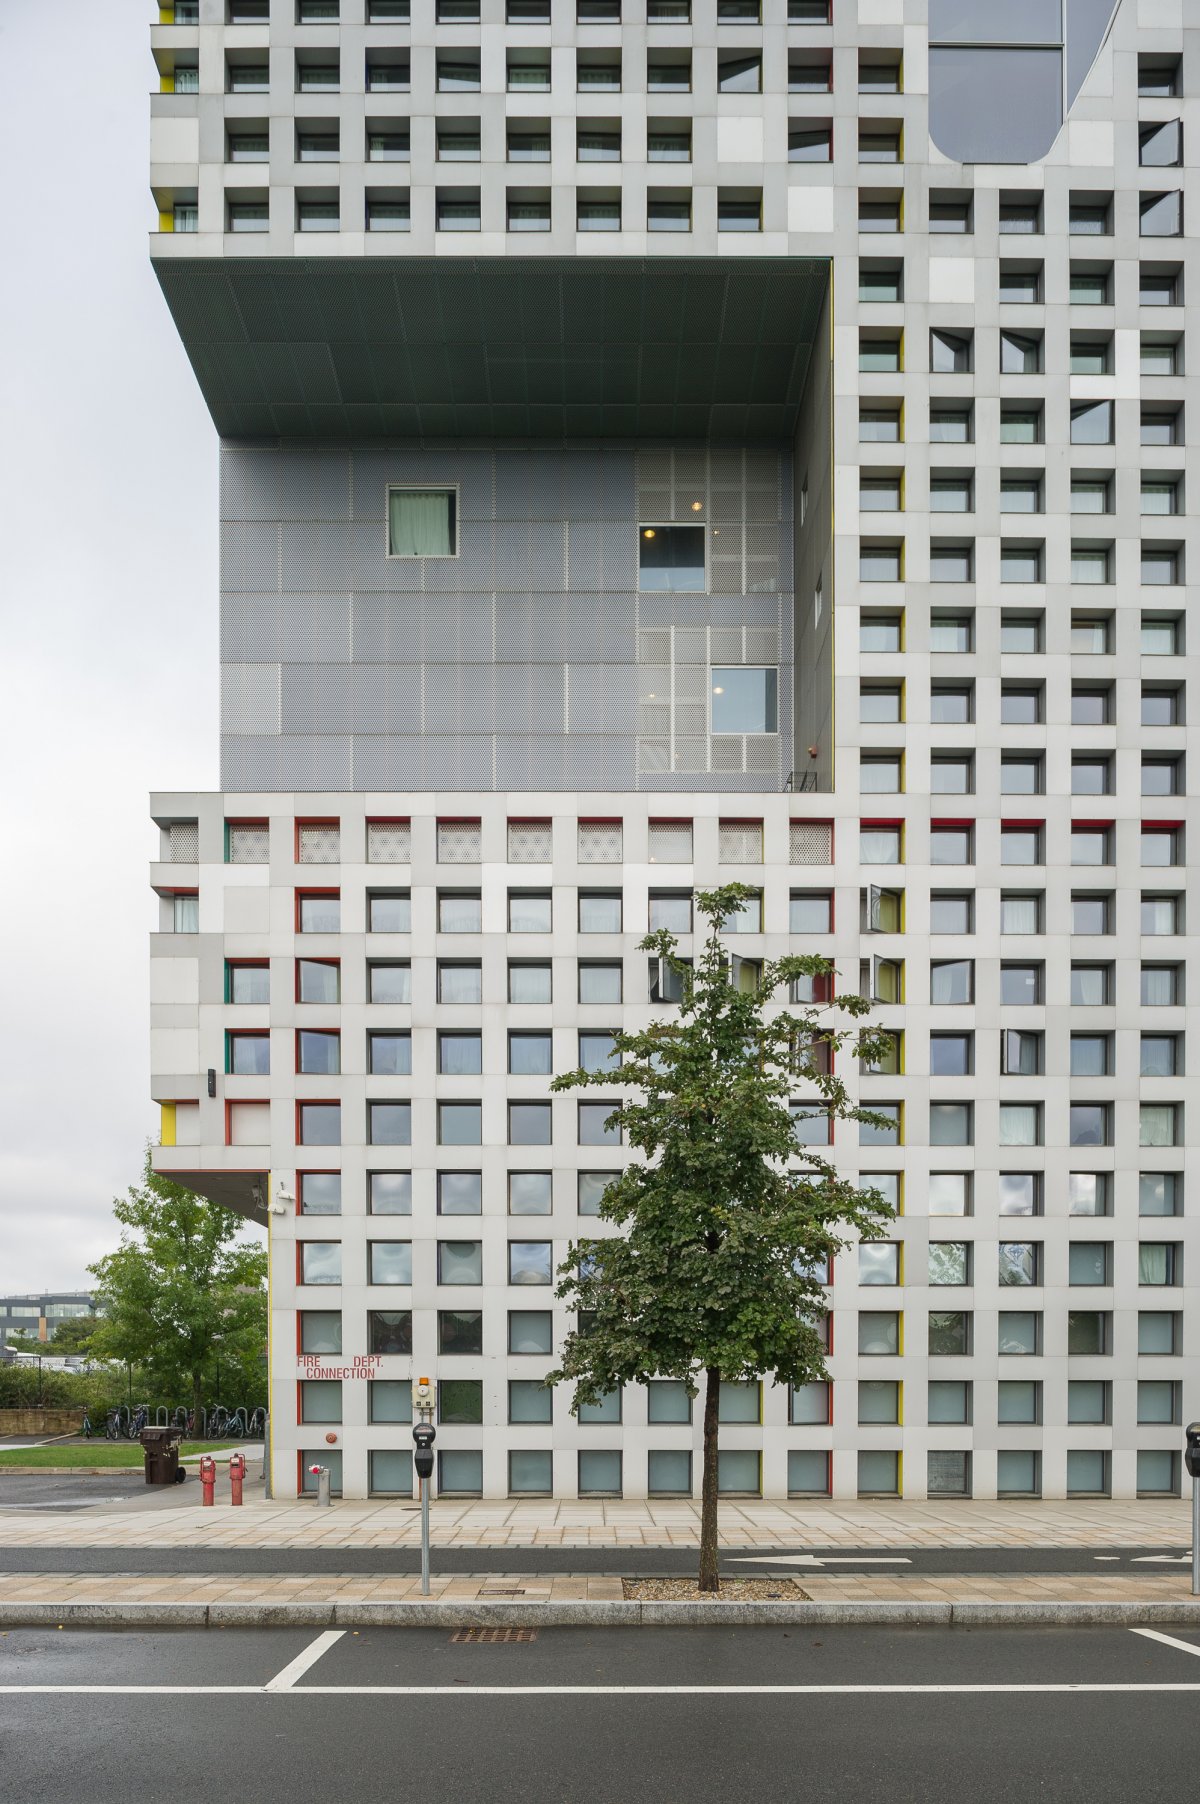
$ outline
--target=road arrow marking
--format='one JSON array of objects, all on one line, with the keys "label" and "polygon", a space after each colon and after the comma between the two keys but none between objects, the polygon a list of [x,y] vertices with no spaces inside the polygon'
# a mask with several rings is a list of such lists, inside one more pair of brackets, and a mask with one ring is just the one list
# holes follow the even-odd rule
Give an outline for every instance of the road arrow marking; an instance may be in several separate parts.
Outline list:
[{"label": "road arrow marking", "polygon": [[1179,1555],[1134,1556],[1131,1563],[1156,1563],[1189,1564],[1192,1556],[1190,1552]]},{"label": "road arrow marking", "polygon": [[755,1563],[812,1567],[821,1567],[827,1565],[859,1564],[876,1565],[911,1564],[912,1560],[903,1556],[876,1557],[872,1556],[852,1556],[840,1557],[803,1555],[758,1556],[729,1556],[736,1563]]}]

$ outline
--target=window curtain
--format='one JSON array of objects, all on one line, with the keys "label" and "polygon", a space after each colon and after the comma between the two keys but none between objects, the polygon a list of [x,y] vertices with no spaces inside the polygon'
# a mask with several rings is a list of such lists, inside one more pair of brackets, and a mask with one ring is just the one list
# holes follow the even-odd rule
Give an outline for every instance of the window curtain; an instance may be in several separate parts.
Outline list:
[{"label": "window curtain", "polygon": [[1140,1285],[1164,1285],[1168,1283],[1168,1246],[1160,1243],[1144,1243],[1139,1246],[1138,1255],[1138,1281]]},{"label": "window curtain", "polygon": [[453,555],[452,532],[452,496],[446,492],[391,491],[389,500],[391,555],[412,557]]},{"label": "window curtain", "polygon": [[1170,1146],[1176,1144],[1175,1127],[1175,1111],[1173,1105],[1152,1105],[1142,1104],[1140,1112],[1140,1131],[1139,1142],[1142,1146],[1155,1147]]}]

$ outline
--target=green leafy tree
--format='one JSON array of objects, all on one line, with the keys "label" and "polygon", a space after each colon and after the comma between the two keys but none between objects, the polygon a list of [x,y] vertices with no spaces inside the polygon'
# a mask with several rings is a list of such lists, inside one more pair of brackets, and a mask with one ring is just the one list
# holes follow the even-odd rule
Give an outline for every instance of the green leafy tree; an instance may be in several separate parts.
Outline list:
[{"label": "green leafy tree", "polygon": [[96,1301],[103,1314],[90,1342],[91,1350],[100,1359],[115,1358],[143,1368],[164,1386],[189,1389],[196,1413],[202,1407],[206,1377],[211,1382],[218,1363],[245,1378],[260,1368],[267,1331],[266,1250],[236,1238],[241,1218],[153,1171],[147,1150],[142,1182],[113,1204],[114,1214],[124,1230],[119,1248],[89,1268],[96,1280]]},{"label": "green leafy tree", "polygon": [[85,1316],[60,1318],[57,1322],[47,1349],[56,1356],[68,1353],[89,1354],[92,1337],[98,1328],[100,1317],[90,1314]]},{"label": "green leafy tree", "polygon": [[621,1233],[572,1244],[556,1293],[580,1312],[550,1383],[574,1382],[573,1410],[620,1385],[660,1377],[682,1379],[694,1397],[700,1371],[705,1377],[700,1589],[717,1591],[718,1410],[721,1383],[772,1375],[779,1384],[801,1385],[825,1377],[823,1282],[829,1259],[851,1236],[878,1238],[892,1212],[877,1191],[856,1189],[796,1127],[814,1117],[879,1121],[852,1103],[835,1068],[834,1053],[845,1047],[868,1063],[881,1057],[887,1042],[859,1022],[871,1005],[855,993],[828,1003],[771,1007],[778,992],[830,989],[831,965],[813,954],[766,962],[756,988],[743,988],[721,936],[722,924],[757,893],[736,884],[698,895],[695,903],[709,930],[695,967],[681,960],[670,932],[653,932],[640,943],[675,975],[681,998],[677,1014],[615,1038],[614,1070],[562,1073],[552,1083],[557,1090],[620,1086],[628,1094],[608,1120],[641,1155],[607,1186],[598,1213]]}]

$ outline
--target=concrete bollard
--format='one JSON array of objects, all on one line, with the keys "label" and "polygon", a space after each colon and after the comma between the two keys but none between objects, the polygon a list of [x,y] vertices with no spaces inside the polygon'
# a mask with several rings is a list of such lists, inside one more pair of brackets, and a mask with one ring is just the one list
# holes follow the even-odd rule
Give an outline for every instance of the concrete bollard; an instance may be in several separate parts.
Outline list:
[{"label": "concrete bollard", "polygon": [[309,1470],[317,1479],[316,1501],[318,1506],[328,1507],[331,1503],[330,1486],[330,1469],[320,1465],[313,1465]]}]

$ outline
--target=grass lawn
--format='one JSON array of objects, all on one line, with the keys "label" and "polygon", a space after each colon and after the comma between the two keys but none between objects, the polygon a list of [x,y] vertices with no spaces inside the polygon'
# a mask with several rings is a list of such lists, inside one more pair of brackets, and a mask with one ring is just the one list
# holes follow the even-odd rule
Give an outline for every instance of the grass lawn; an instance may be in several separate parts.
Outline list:
[{"label": "grass lawn", "polygon": [[[0,1469],[72,1467],[87,1468],[142,1468],[143,1450],[138,1442],[109,1442],[100,1438],[87,1443],[75,1441],[41,1446],[27,1446],[0,1450]],[[184,1456],[201,1452],[208,1448],[226,1448],[237,1443],[218,1441],[184,1442],[181,1451]],[[261,1452],[261,1443],[250,1442],[244,1444],[248,1453]]]}]

